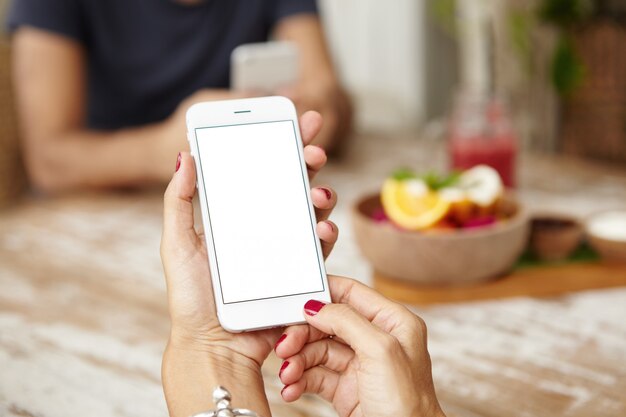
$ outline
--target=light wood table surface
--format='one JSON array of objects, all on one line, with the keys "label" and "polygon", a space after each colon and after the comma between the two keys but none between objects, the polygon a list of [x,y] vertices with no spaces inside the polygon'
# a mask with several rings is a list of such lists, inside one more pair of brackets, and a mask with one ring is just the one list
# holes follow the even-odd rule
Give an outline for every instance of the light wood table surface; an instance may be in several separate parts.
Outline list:
[{"label": "light wood table surface", "polygon": [[[50,417],[87,416],[166,416],[166,409],[160,385],[160,362],[169,327],[167,318],[164,282],[158,252],[161,227],[161,195],[159,191],[138,193],[104,193],[48,199],[30,198],[0,215],[0,415]],[[511,416],[626,416],[626,288],[580,293],[552,299],[523,298],[414,309],[429,325],[429,344],[438,394],[449,416]],[[316,182],[334,185],[341,197],[334,218],[341,228],[340,241],[328,262],[328,271],[369,281],[371,272],[353,242],[349,216],[349,205],[359,194],[377,189],[385,175],[398,166],[412,166],[421,169],[442,167],[443,154],[411,139],[362,137],[344,162],[331,164]],[[522,163],[521,198],[533,209],[552,209],[582,216],[597,210],[626,205],[626,170],[554,157],[526,157]],[[278,360],[271,358],[264,369],[269,394],[276,416],[334,416],[325,403],[309,398],[288,407],[279,401]]]}]

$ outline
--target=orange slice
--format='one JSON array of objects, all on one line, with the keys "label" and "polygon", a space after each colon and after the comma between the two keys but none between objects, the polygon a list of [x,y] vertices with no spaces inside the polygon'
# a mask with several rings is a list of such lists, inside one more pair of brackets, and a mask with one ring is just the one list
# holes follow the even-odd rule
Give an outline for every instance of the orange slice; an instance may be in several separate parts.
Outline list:
[{"label": "orange slice", "polygon": [[440,198],[438,194],[429,190],[424,182],[416,179],[408,180],[398,180],[391,178],[384,183],[381,195],[382,204],[385,211],[389,218],[395,223],[408,230],[422,230],[431,227],[445,217],[450,207],[450,202]]}]

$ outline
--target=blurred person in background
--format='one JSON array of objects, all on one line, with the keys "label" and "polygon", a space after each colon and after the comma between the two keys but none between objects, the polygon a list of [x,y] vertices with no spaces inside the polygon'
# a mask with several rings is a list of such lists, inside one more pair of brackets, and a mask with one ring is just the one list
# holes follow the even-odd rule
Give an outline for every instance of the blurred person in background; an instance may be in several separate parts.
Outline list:
[{"label": "blurred person in background", "polygon": [[271,37],[278,40],[295,42],[300,51],[301,80],[286,93],[296,104],[300,113],[314,109],[323,114],[327,125],[314,144],[331,151],[339,138],[346,134],[350,118],[350,105],[334,73],[314,0],[44,0],[14,0],[9,9],[8,28],[13,37],[14,81],[17,95],[26,163],[32,182],[38,189],[51,193],[80,188],[132,186],[166,182],[171,177],[171,166],[179,150],[188,148],[186,139],[185,112],[194,102],[239,98],[244,95],[229,90],[230,56],[233,49],[242,44],[267,41]]}]

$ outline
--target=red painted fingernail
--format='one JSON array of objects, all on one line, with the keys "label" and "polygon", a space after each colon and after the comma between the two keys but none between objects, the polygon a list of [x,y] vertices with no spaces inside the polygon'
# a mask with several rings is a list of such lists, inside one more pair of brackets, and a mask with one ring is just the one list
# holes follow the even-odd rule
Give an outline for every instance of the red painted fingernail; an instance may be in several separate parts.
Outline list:
[{"label": "red painted fingernail", "polygon": [[327,200],[330,200],[332,196],[332,192],[327,188],[322,187],[318,188],[323,191],[325,193]]},{"label": "red painted fingernail", "polygon": [[287,335],[285,334],[283,334],[278,340],[275,345],[274,348],[275,351],[281,342],[282,342],[286,339]]},{"label": "red painted fingernail", "polygon": [[320,301],[314,300],[308,300],[304,306],[304,310],[306,314],[310,316],[314,316],[319,313],[319,312],[326,304]]},{"label": "red painted fingernail", "polygon": [[182,157],[180,151],[178,154],[176,165],[176,173],[179,169],[181,164]]},{"label": "red painted fingernail", "polygon": [[287,367],[289,365],[289,361],[284,361],[279,371],[279,378],[281,377],[283,372]]}]

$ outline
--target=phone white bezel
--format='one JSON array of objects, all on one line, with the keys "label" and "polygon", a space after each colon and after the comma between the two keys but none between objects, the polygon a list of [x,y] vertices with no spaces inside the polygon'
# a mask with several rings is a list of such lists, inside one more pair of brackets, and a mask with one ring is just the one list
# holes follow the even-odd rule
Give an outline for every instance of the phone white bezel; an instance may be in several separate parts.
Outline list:
[{"label": "phone white bezel", "polygon": [[[222,291],[216,264],[216,255],[212,237],[206,197],[202,175],[198,172],[197,185],[208,254],[215,300],[219,321],[223,328],[231,332],[250,331],[305,322],[302,315],[303,306],[310,298],[330,303],[330,295],[322,251],[319,240],[316,235],[316,250],[324,287],[321,292],[317,292],[236,303],[224,304],[221,296]],[[294,123],[300,163],[305,183],[308,208],[314,226],[317,223],[310,193],[310,187],[296,110],[292,102],[286,97],[268,97],[200,103],[193,105],[187,112],[187,126],[191,152],[197,169],[201,169],[198,158],[199,154],[196,129],[206,127],[290,120]]]}]

